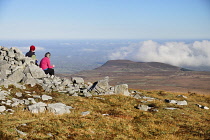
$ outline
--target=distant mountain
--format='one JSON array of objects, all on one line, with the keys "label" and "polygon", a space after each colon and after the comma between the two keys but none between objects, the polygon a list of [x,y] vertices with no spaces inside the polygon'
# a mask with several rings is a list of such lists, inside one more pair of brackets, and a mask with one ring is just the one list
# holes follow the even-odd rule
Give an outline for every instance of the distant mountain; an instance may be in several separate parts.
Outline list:
[{"label": "distant mountain", "polygon": [[206,93],[210,94],[210,72],[194,71],[187,69],[163,63],[155,62],[135,62],[128,60],[110,60],[101,66],[93,70],[84,71],[77,73],[73,75],[63,74],[64,77],[77,76],[84,77],[85,81],[89,81],[94,82],[98,80],[102,79],[106,76],[110,76],[110,84],[113,85],[121,84],[125,83],[129,85],[129,88],[137,89],[152,90],[163,90],[177,92],[187,92]]},{"label": "distant mountain", "polygon": [[95,70],[104,71],[104,70],[109,71],[117,71],[138,72],[143,72],[160,71],[176,71],[183,70],[183,68],[178,67],[163,63],[157,62],[135,62],[128,60],[110,60],[105,63],[105,64],[100,67],[95,69]]}]

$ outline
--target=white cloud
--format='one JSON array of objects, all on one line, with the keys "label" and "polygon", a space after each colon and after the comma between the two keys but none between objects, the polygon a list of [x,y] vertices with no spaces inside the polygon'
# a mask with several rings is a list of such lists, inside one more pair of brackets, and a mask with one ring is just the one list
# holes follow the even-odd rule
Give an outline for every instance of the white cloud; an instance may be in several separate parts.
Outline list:
[{"label": "white cloud", "polygon": [[136,61],[149,62],[161,62],[170,64],[178,66],[210,66],[210,41],[205,40],[201,41],[196,41],[192,43],[188,44],[187,44],[183,42],[166,42],[162,44],[156,42],[151,40],[147,40],[149,41],[144,41],[139,43],[131,44],[130,46],[121,48],[115,52],[114,52],[108,57],[111,59],[127,59]]},{"label": "white cloud", "polygon": [[95,52],[99,50],[95,49],[82,49],[82,51],[89,52]]},{"label": "white cloud", "polygon": [[[23,52],[28,52],[30,49],[30,47],[16,47],[19,49]],[[36,50],[34,51],[45,51],[45,48],[41,47],[37,47],[36,45]]]}]

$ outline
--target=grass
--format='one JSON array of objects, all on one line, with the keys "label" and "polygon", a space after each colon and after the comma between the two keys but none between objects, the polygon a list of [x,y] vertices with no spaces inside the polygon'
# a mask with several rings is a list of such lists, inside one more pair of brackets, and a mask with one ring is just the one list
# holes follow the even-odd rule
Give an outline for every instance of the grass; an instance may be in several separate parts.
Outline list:
[{"label": "grass", "polygon": [[[26,91],[34,91],[34,94],[39,95],[45,94],[53,96],[53,100],[48,101],[45,103],[51,103],[60,102],[73,107],[70,114],[59,115],[55,115],[48,113],[33,114],[27,111],[23,111],[24,105],[14,109],[15,111],[14,115],[8,114],[4,115],[0,115],[0,139],[13,139],[15,140],[20,138],[37,140],[44,139],[50,139],[63,140],[67,139],[78,140],[86,140],[90,139],[103,140],[110,140],[114,139],[118,140],[143,140],[164,139],[168,140],[199,139],[210,139],[210,114],[209,110],[200,109],[195,105],[196,103],[210,107],[210,96],[205,95],[189,94],[191,93],[181,94],[188,97],[187,99],[176,96],[182,93],[173,93],[161,91],[140,91],[146,96],[153,97],[159,99],[145,103],[141,103],[142,99],[137,99],[130,97],[119,95],[113,95],[99,96],[100,98],[73,97],[68,95],[55,92],[49,93],[44,93],[40,87],[34,86],[36,87],[27,87]],[[146,104],[154,107],[158,109],[158,112],[147,112],[141,111],[135,108],[138,104]],[[166,103],[163,100],[166,99],[187,100],[188,104],[187,106],[182,106]],[[16,92],[22,92],[23,96],[27,97],[25,90],[17,89],[11,85],[9,88],[12,93],[11,96]],[[28,134],[24,136],[17,133],[15,129],[17,129]],[[177,110],[165,110],[164,107],[177,107]],[[85,111],[90,111],[90,115],[83,116],[80,114]]]}]

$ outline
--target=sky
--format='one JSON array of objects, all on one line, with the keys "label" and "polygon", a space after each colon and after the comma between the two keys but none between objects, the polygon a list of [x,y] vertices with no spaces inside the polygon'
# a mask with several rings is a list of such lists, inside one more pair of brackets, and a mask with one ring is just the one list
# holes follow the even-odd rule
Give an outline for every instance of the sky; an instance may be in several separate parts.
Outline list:
[{"label": "sky", "polygon": [[0,40],[9,39],[86,39],[210,39],[210,0],[0,0]]}]

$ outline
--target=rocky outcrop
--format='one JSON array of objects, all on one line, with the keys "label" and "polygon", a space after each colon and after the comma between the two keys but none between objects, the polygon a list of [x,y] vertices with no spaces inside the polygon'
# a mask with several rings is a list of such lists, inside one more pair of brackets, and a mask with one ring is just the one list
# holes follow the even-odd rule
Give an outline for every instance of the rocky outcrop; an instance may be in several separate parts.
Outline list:
[{"label": "rocky outcrop", "polygon": [[[93,95],[101,95],[120,94],[128,96],[131,94],[128,91],[128,85],[124,84],[113,87],[109,85],[109,77],[107,77],[92,84],[92,83],[85,84],[84,78],[78,77],[73,77],[70,79],[62,78],[55,76],[46,75],[42,69],[35,65],[35,60],[29,57],[25,57],[19,49],[14,47],[8,48],[0,46],[0,86],[6,87],[7,89],[9,85],[13,85],[21,89],[25,89],[26,84],[33,86],[37,84],[41,86],[45,92],[57,91],[58,92],[64,93],[71,96],[75,96],[90,97]],[[47,110],[55,114],[70,113],[69,108],[71,107],[63,105],[62,103],[48,104],[41,102],[37,103],[35,99],[40,99],[43,101],[47,101],[52,99],[52,97],[48,95],[33,95],[33,97],[22,99],[17,99],[19,98],[23,98],[20,92],[15,94],[16,98],[12,98],[12,100],[2,101],[1,104],[7,106],[16,107],[20,105],[26,105],[28,110],[34,113],[41,113]],[[5,100],[9,93],[0,92],[0,100]],[[4,112],[6,110],[6,106],[2,106],[0,111]]]}]

